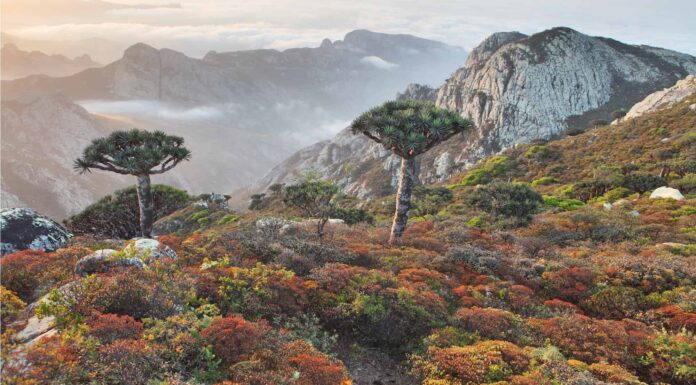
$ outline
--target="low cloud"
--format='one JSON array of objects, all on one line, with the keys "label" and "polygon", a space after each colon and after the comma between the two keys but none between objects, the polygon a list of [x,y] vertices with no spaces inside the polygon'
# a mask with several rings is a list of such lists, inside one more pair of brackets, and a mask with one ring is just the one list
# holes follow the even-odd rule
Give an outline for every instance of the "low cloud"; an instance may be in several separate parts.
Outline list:
[{"label": "low cloud", "polygon": [[96,100],[86,100],[77,102],[88,111],[95,114],[111,116],[123,116],[135,118],[144,118],[149,120],[178,121],[199,122],[216,121],[224,118],[225,113],[223,108],[212,106],[180,107],[171,105],[157,101],[147,100],[112,101]]},{"label": "low cloud", "polygon": [[377,56],[368,56],[361,59],[362,62],[381,69],[388,70],[398,67],[398,64],[387,61]]}]

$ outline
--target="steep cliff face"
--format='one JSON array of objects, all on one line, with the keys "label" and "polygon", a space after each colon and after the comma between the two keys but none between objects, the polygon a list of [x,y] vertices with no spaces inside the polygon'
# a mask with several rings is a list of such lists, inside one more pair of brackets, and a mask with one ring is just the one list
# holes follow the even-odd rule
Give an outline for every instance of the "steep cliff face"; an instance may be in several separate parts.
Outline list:
[{"label": "steep cliff face", "polygon": [[[611,111],[621,108],[629,108],[650,93],[671,85],[688,74],[696,73],[696,57],[654,47],[628,45],[608,38],[592,37],[567,28],[555,28],[530,36],[515,32],[495,33],[471,52],[464,65],[437,90],[435,101],[438,106],[457,111],[474,122],[477,128],[465,135],[455,137],[419,157],[418,178],[425,183],[440,181],[466,169],[483,157],[521,143],[560,136],[570,127],[587,127],[593,118],[608,119]],[[330,141],[317,144],[294,155],[287,161],[278,165],[263,181],[287,182],[289,176],[303,170],[313,169],[343,185],[346,191],[367,198],[394,191],[398,161],[376,145],[361,137],[354,137],[346,130]],[[416,89],[407,89],[400,97],[420,96]],[[262,183],[260,189],[268,186]]]},{"label": "steep cliff face", "polygon": [[485,54],[472,58],[441,87],[437,99],[438,105],[457,111],[473,120],[478,128],[480,137],[492,148],[504,148],[537,138],[548,138],[561,133],[569,126],[585,127],[590,119],[605,115],[618,107],[628,107],[648,94],[671,84],[696,70],[696,57],[654,48],[627,45],[610,39],[588,36],[567,28],[555,28],[527,37],[518,35],[496,49],[496,43],[505,40],[495,36],[493,41],[483,42]]}]

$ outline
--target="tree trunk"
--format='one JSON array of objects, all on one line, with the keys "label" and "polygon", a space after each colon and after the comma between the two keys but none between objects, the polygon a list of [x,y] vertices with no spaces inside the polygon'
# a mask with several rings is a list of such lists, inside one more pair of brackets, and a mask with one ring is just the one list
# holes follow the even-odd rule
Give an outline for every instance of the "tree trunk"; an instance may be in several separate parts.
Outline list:
[{"label": "tree trunk", "polygon": [[154,211],[151,187],[150,176],[146,174],[137,176],[137,193],[139,206],[141,235],[144,237],[151,237],[151,234],[154,216]]},{"label": "tree trunk", "polygon": [[396,207],[389,242],[390,245],[398,244],[404,231],[405,230],[408,218],[408,212],[410,208],[413,183],[415,175],[415,159],[411,158],[408,159],[402,158],[401,167],[401,172],[396,200]]}]

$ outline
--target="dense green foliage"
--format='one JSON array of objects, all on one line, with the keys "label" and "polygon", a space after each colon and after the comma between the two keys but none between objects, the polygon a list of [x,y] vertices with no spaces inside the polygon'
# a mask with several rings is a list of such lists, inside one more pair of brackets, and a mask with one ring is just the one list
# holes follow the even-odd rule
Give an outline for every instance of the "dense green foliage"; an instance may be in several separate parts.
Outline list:
[{"label": "dense green foliage", "polygon": [[[119,190],[89,206],[79,213],[66,220],[65,224],[74,234],[85,235],[89,234],[101,237],[127,239],[133,238],[139,234],[139,210],[137,194],[135,186]],[[184,191],[165,185],[153,185],[152,191],[154,206],[154,220],[160,219],[184,207],[192,198]]]}]

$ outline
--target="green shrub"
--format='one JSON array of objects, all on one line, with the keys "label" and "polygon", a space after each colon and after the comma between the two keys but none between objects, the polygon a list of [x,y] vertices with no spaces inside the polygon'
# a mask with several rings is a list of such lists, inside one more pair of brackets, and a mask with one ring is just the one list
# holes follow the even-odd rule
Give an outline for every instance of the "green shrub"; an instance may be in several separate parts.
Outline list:
[{"label": "green shrub", "polygon": [[549,185],[554,184],[559,182],[557,178],[553,177],[545,176],[540,178],[539,178],[532,181],[531,185],[533,186],[544,185]]},{"label": "green shrub", "polygon": [[472,205],[488,213],[495,220],[504,219],[514,226],[527,224],[531,221],[532,213],[541,205],[543,201],[541,196],[525,184],[499,182],[478,188],[471,194],[470,201]]},{"label": "green shrub", "polygon": [[651,191],[659,187],[664,186],[667,184],[664,178],[655,175],[645,174],[629,174],[624,177],[623,187],[628,189],[642,194],[648,191]]},{"label": "green shrub", "polygon": [[509,157],[502,155],[497,155],[487,159],[485,163],[479,167],[469,172],[462,180],[460,184],[466,186],[472,186],[490,183],[494,178],[503,174],[511,169],[513,165],[513,161]]},{"label": "green shrub", "polygon": [[544,206],[560,208],[563,211],[570,211],[575,210],[583,206],[584,204],[583,202],[576,199],[545,195],[543,198],[543,202]]},{"label": "green shrub", "polygon": [[688,173],[680,179],[674,181],[670,184],[675,188],[681,191],[683,194],[696,193],[696,173]]},{"label": "green shrub", "polygon": [[[91,234],[102,237],[127,239],[132,238],[140,234],[139,219],[139,209],[136,187],[130,187],[125,189],[119,190],[89,206],[80,213],[73,216],[66,220],[65,224],[73,233],[78,235]],[[154,220],[160,219],[185,206],[190,202],[191,198],[186,192],[170,186],[158,184],[152,186],[152,191],[154,207]]]},{"label": "green shrub", "polygon": [[545,145],[533,145],[528,148],[524,155],[525,157],[530,158],[542,159],[547,158],[552,154],[551,150]]}]

